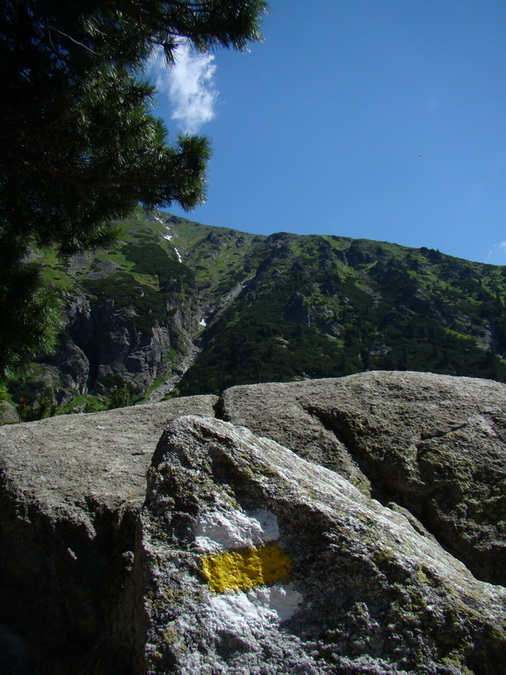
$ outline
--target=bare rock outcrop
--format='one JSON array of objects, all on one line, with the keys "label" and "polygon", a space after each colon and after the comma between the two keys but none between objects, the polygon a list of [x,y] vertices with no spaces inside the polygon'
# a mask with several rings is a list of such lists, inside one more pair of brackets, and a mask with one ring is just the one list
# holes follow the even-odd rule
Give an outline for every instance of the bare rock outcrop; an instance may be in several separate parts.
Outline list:
[{"label": "bare rock outcrop", "polygon": [[262,384],[229,388],[220,401],[220,416],[236,424],[245,425],[257,434],[265,435],[292,449],[298,454],[335,470],[365,492],[385,504],[393,503],[405,509],[423,524],[449,550],[465,562],[477,577],[493,583],[506,584],[506,385],[488,380],[411,372],[369,372],[341,378],[282,384]]},{"label": "bare rock outcrop", "polygon": [[147,469],[160,435],[169,422],[177,416],[191,412],[213,416],[214,396],[197,396],[153,405],[138,406],[91,414],[62,416],[24,424],[0,427],[0,672],[19,674],[13,665],[2,663],[1,657],[15,645],[16,664],[27,663],[26,672],[60,675],[142,673],[145,627],[142,594],[142,573],[135,550],[139,532],[139,513],[145,498]]},{"label": "bare rock outcrop", "polygon": [[240,673],[256,674],[293,673],[496,673],[506,666],[506,589],[477,581],[464,566],[430,538],[417,532],[406,517],[369,499],[336,473],[302,459],[276,443],[224,422],[190,416],[175,421],[161,438],[149,474],[147,500],[142,512],[144,569],[148,585],[145,594],[148,622],[147,673]]},{"label": "bare rock outcrop", "polygon": [[505,580],[506,386],[495,382],[417,373],[376,372],[328,380],[236,387],[218,397],[198,396],[93,414],[66,416],[0,428],[0,672],[41,675],[106,675],[328,673],[506,674]]},{"label": "bare rock outcrop", "polygon": [[19,422],[19,415],[15,407],[11,404],[9,402],[0,400],[0,425],[5,424],[11,424]]}]

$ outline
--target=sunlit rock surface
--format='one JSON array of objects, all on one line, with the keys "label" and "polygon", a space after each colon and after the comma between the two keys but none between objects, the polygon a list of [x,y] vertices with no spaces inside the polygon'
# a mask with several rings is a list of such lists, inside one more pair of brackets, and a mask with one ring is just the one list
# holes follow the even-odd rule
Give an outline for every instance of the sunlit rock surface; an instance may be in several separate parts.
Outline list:
[{"label": "sunlit rock surface", "polygon": [[[138,535],[138,515],[145,498],[147,469],[161,432],[173,418],[192,411],[213,416],[215,397],[202,396],[91,414],[71,415],[0,428],[0,673],[63,675],[142,673],[145,629],[142,595],[142,572],[135,551]],[[2,658],[12,653],[11,662],[3,663]]]},{"label": "sunlit rock surface", "polygon": [[370,499],[334,472],[299,458],[293,452],[231,424],[192,416],[177,419],[161,438],[149,474],[147,500],[142,513],[144,568],[148,584],[145,594],[148,620],[148,673],[315,673],[338,672],[399,673],[432,673],[492,672],[506,664],[505,608],[506,589],[477,581],[466,568],[433,540],[417,531],[405,516]]},{"label": "sunlit rock surface", "polygon": [[292,449],[298,454],[335,470],[382,503],[404,508],[434,534],[442,544],[465,562],[478,578],[495,583],[506,584],[506,385],[489,380],[410,372],[369,372],[341,378],[282,384],[263,384],[230,388],[224,393],[219,405],[222,417],[275,440]]},{"label": "sunlit rock surface", "polygon": [[0,428],[0,672],[66,675],[166,674],[379,673],[506,674],[505,580],[506,498],[506,387],[496,382],[417,373],[373,372],[337,379],[231,388],[220,397],[200,396],[94,414],[66,416]]}]

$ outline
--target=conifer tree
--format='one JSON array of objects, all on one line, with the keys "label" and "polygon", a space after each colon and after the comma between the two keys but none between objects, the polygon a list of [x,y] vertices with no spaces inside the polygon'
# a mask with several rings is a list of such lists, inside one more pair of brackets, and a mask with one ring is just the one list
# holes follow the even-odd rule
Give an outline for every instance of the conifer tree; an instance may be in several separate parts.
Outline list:
[{"label": "conifer tree", "polygon": [[142,75],[143,65],[155,47],[162,48],[170,65],[179,41],[184,37],[199,51],[221,46],[244,50],[251,41],[260,40],[259,21],[267,5],[261,0],[71,0],[3,0],[0,21],[1,142],[0,165],[0,373],[27,358],[47,343],[48,329],[53,322],[49,296],[44,292],[34,263],[24,262],[31,246],[55,247],[61,256],[108,243],[116,236],[113,220],[125,217],[139,202],[149,207],[168,206],[175,201],[188,210],[204,200],[206,167],[211,153],[206,137],[181,135],[169,144],[164,124],[151,114],[154,90]]}]

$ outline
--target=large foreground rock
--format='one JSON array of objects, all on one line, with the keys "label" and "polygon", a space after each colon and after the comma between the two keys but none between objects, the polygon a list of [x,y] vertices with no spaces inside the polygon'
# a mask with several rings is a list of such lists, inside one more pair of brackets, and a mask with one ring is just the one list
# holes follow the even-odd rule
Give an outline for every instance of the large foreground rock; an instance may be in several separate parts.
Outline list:
[{"label": "large foreground rock", "polygon": [[505,582],[506,386],[489,381],[414,373],[367,373],[340,379],[232,388],[221,397],[195,397],[89,415],[74,415],[0,428],[0,672],[52,675],[129,675],[172,673],[392,673],[506,673]]},{"label": "large foreground rock", "polygon": [[36,673],[71,675],[142,673],[145,629],[142,595],[142,572],[135,554],[139,514],[146,494],[146,472],[160,435],[169,422],[177,416],[191,412],[213,416],[215,397],[202,396],[85,415],[71,415],[0,428],[0,673],[8,672],[6,661],[18,660],[20,673],[32,673],[31,664],[36,664]]},{"label": "large foreground rock", "polygon": [[479,579],[506,585],[506,385],[487,380],[412,372],[370,372],[337,379],[317,380],[286,384],[263,384],[230,388],[219,403],[222,417],[275,440],[303,456],[339,472],[363,491],[385,504],[393,503],[405,509],[434,534],[443,545],[464,561]]},{"label": "large foreground rock", "polygon": [[227,423],[187,416],[174,422],[160,441],[149,473],[148,498],[142,514],[144,565],[149,586],[145,595],[148,620],[148,673],[258,674],[285,673],[497,673],[506,668],[506,589],[476,581],[466,568],[433,541],[415,530],[408,519],[370,499],[333,472],[306,461],[272,441],[256,437],[247,430]]}]

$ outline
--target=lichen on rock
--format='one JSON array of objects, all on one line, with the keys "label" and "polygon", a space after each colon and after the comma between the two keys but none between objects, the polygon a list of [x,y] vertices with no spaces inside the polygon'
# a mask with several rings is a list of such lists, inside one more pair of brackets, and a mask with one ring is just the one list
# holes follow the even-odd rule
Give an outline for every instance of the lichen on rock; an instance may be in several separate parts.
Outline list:
[{"label": "lichen on rock", "polygon": [[[463,565],[441,548],[433,538],[417,531],[403,513],[382,506],[333,472],[306,461],[276,443],[219,420],[184,417],[172,422],[158,445],[150,475],[147,500],[142,513],[145,565],[150,598],[146,605],[149,621],[147,662],[149,673],[181,672],[252,673],[325,672],[420,673],[495,673],[506,660],[506,589],[477,581]],[[284,576],[261,577],[262,551],[275,552]],[[263,543],[261,523],[250,514],[272,514],[276,521],[276,542]],[[208,525],[213,511],[219,524],[213,531]],[[167,624],[171,627],[172,640],[166,640]]]}]

